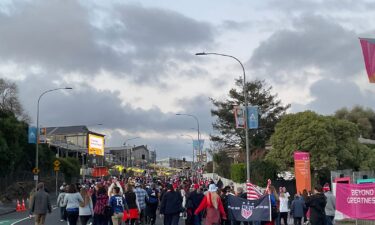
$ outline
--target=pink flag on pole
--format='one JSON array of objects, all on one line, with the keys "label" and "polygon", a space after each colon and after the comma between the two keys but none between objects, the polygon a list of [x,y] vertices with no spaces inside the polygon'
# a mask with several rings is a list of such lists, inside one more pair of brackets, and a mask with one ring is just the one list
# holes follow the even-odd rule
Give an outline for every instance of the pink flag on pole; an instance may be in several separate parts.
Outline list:
[{"label": "pink flag on pole", "polygon": [[375,183],[367,184],[349,184],[337,183],[336,192],[336,210],[342,213],[346,217],[354,219],[375,220]]},{"label": "pink flag on pole", "polygon": [[369,80],[370,83],[375,83],[375,39],[365,38],[360,38],[360,41],[364,58],[365,65]]}]

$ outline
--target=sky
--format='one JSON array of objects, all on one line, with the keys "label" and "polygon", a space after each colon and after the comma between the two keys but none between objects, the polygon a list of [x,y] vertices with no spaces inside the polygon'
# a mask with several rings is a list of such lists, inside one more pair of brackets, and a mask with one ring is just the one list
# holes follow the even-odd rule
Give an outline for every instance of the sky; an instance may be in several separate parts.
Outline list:
[{"label": "sky", "polygon": [[56,91],[43,96],[40,105],[40,126],[87,125],[91,130],[105,134],[107,147],[121,146],[128,138],[140,137],[126,143],[130,145],[146,145],[152,150],[157,150],[157,158],[175,157],[192,159],[192,138],[197,138],[196,121],[191,117],[174,115],[178,113],[192,114],[198,118],[202,138],[206,140],[205,148],[210,148],[209,135],[213,133],[212,124],[215,119],[209,112],[213,107],[210,98],[225,100],[236,79],[242,77],[242,69],[234,59],[215,56],[194,56],[198,52],[217,52],[235,56],[244,64],[248,80],[261,79],[271,86],[283,104],[291,104],[290,113],[309,110],[328,115],[343,107],[351,108],[355,105],[375,108],[375,89],[368,81],[358,37],[374,37],[375,2],[352,0],[230,0],[192,0],[186,1],[164,0],[122,1],[64,0],[19,0],[15,1],[3,0],[0,4],[0,76],[18,84],[21,104],[35,125],[38,97],[43,91],[61,87],[72,87],[73,90]]}]

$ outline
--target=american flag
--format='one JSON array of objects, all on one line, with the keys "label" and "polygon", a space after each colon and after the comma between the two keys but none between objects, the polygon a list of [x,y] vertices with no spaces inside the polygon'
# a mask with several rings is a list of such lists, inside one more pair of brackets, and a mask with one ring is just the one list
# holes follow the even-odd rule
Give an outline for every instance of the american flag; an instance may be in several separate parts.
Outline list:
[{"label": "american flag", "polygon": [[259,189],[259,188],[254,185],[250,182],[247,182],[246,186],[247,190],[247,199],[250,200],[254,200],[258,199],[263,195]]}]

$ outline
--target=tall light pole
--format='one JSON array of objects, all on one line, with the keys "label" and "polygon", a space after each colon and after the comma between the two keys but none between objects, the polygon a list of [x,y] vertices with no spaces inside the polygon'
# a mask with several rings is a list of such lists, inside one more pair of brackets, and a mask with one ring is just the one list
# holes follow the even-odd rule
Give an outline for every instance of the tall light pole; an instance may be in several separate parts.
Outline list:
[{"label": "tall light pole", "polygon": [[[191,138],[192,140],[192,142],[194,142],[194,138],[190,135],[186,134],[182,134],[179,136],[186,136]],[[193,151],[192,166],[192,170],[194,167],[194,154],[195,156],[194,152],[194,148],[193,146]]]},{"label": "tall light pole", "polygon": [[[47,94],[47,93],[59,90],[69,89],[69,90],[73,88],[69,87],[65,87],[63,88],[59,88],[47,90],[45,91],[39,96],[37,104],[37,136],[36,151],[35,160],[36,162],[35,167],[38,172],[38,175],[39,175],[39,159],[38,161],[39,143],[39,109],[40,101],[43,95]],[[39,181],[39,176],[35,176],[37,177],[33,178],[35,179],[36,187],[37,189],[38,179]]]},{"label": "tall light pole", "polygon": [[[125,140],[123,146],[127,147],[126,146],[126,143],[131,140],[139,139],[141,137],[132,137],[134,138],[129,138]],[[131,157],[132,151],[133,148],[130,149],[130,153],[131,167],[133,163],[131,159],[132,155]],[[129,165],[129,160],[127,160],[127,168]],[[124,152],[123,158],[125,159],[125,149]]]},{"label": "tall light pole", "polygon": [[[198,154],[201,155],[200,142],[200,127],[198,118],[194,115],[190,114],[178,113],[175,115],[180,116],[187,116],[191,117],[195,119],[197,123],[197,128],[198,144],[198,149],[197,156]],[[198,161],[198,156],[197,158],[197,163]]]},{"label": "tall light pole", "polygon": [[245,130],[245,135],[246,141],[245,139],[246,151],[247,171],[247,179],[249,183],[250,181],[250,157],[249,142],[248,123],[248,117],[248,103],[246,85],[246,76],[245,69],[241,61],[237,58],[233,56],[225,54],[217,53],[207,53],[203,52],[201,53],[197,53],[194,55],[201,56],[210,55],[214,55],[232,58],[233,59],[237,61],[240,65],[243,71],[243,92],[245,108],[245,125],[246,123]]}]

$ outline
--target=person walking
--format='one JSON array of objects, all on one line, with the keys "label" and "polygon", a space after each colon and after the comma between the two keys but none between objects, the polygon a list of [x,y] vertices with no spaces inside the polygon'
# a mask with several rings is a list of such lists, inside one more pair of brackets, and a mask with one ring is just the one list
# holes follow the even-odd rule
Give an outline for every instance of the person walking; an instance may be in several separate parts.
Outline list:
[{"label": "person walking", "polygon": [[316,185],[314,189],[314,194],[308,197],[306,202],[306,206],[309,207],[310,211],[310,219],[311,225],[326,225],[326,221],[325,208],[327,201],[325,196],[322,192],[323,190],[321,186],[322,185]]},{"label": "person walking", "polygon": [[302,223],[302,218],[304,217],[305,213],[304,214],[306,207],[303,197],[298,194],[296,194],[294,199],[291,204],[291,216],[293,216],[294,224],[295,225],[301,225]]},{"label": "person walking", "polygon": [[59,207],[60,211],[60,220],[61,222],[66,221],[67,217],[66,219],[66,205],[64,205],[64,197],[66,193],[65,192],[65,187],[60,187],[60,192],[57,199],[57,204],[55,204]]},{"label": "person walking", "polygon": [[172,184],[168,184],[166,193],[163,196],[160,208],[160,214],[165,217],[164,218],[164,225],[178,225],[179,221],[180,214],[183,210],[182,205],[182,197],[180,193],[175,191]]},{"label": "person walking", "polygon": [[108,197],[107,192],[105,188],[102,184],[99,184],[95,187],[97,188],[95,205],[94,208],[94,224],[97,225],[108,225],[108,218],[106,214],[105,216],[105,209],[108,204]]},{"label": "person walking", "polygon": [[82,225],[86,225],[90,219],[94,216],[93,203],[90,195],[87,188],[83,187],[80,192],[81,196],[83,199],[83,204],[80,205],[79,210],[79,216],[81,224]]},{"label": "person walking", "polygon": [[121,225],[124,212],[126,209],[126,213],[129,214],[129,209],[125,199],[120,193],[121,192],[120,188],[116,186],[116,187],[113,188],[113,196],[110,198],[109,203],[113,210],[113,214],[112,219],[113,225]]},{"label": "person walking", "polygon": [[70,184],[67,189],[67,192],[64,197],[64,201],[63,204],[66,205],[67,218],[69,223],[69,225],[76,225],[78,220],[79,214],[79,209],[80,205],[84,202],[82,197],[81,195],[74,184]]},{"label": "person walking", "polygon": [[44,183],[39,183],[37,186],[37,191],[33,196],[31,200],[31,213],[34,215],[35,219],[35,225],[44,225],[45,223],[46,216],[47,212],[51,214],[52,210],[49,194],[45,191]]},{"label": "person walking", "polygon": [[281,225],[281,220],[283,220],[284,225],[288,225],[287,220],[288,222],[288,216],[289,210],[288,205],[289,199],[287,195],[284,191],[282,191],[280,192],[279,201],[279,212],[280,210],[279,224]]},{"label": "person walking", "polygon": [[146,203],[146,220],[147,224],[154,225],[155,225],[156,219],[156,213],[159,203],[159,192],[157,189],[155,184],[152,184],[150,188],[149,190],[148,188],[148,199]]},{"label": "person walking", "polygon": [[197,209],[204,197],[203,191],[199,186],[199,184],[194,184],[193,187],[194,190],[191,192],[188,198],[188,212],[192,214],[193,218],[193,221],[194,225],[201,225],[202,217],[202,213],[200,213],[197,215],[194,214],[195,210]]},{"label": "person walking", "polygon": [[139,219],[139,220],[138,224],[142,224],[143,225],[145,221],[145,217],[146,201],[148,197],[148,195],[146,191],[141,187],[140,183],[136,183],[135,185],[136,189],[135,188],[134,192],[136,195],[139,207],[140,214]]},{"label": "person walking", "polygon": [[129,210],[129,214],[124,214],[123,220],[131,224],[129,225],[134,225],[139,216],[139,208],[137,198],[135,193],[134,192],[133,187],[130,183],[126,185],[126,188],[125,197]]},{"label": "person walking", "polygon": [[205,225],[209,225],[220,224],[221,222],[221,218],[225,220],[227,219],[222,202],[220,197],[217,193],[217,188],[215,184],[210,184],[207,193],[197,209],[196,208],[195,215],[198,215],[202,210],[206,209],[206,214]]},{"label": "person walking", "polygon": [[333,225],[334,218],[335,214],[336,206],[336,199],[332,192],[330,191],[330,187],[328,183],[326,183],[323,188],[324,194],[326,198],[327,202],[326,206],[325,207],[326,221],[326,225]]},{"label": "person walking", "polygon": [[279,198],[276,190],[274,186],[271,185],[267,191],[267,192],[265,193],[270,195],[271,205],[271,221],[263,223],[266,225],[275,225],[275,221],[277,220],[279,212],[278,206]]}]

